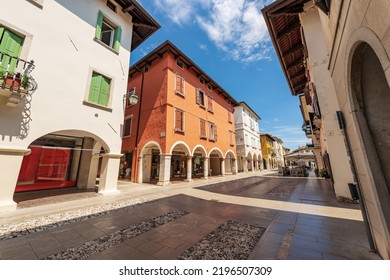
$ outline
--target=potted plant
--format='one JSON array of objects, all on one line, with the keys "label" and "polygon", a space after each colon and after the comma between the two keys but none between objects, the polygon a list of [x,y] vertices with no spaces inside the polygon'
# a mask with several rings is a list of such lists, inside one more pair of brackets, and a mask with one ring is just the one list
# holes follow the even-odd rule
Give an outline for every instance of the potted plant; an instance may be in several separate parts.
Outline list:
[{"label": "potted plant", "polygon": [[11,72],[5,72],[4,74],[3,70],[1,73],[0,71],[0,75],[2,78],[2,88],[8,88],[6,89],[13,87],[13,89],[19,89],[19,88],[21,84],[21,80],[20,73],[13,74],[15,73]]}]

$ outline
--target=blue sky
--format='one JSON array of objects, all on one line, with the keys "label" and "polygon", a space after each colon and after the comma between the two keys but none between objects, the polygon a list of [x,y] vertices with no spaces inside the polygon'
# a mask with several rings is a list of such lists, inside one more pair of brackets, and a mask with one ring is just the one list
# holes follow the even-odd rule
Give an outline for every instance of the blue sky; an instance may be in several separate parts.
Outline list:
[{"label": "blue sky", "polygon": [[136,49],[131,56],[131,64],[136,62],[148,53],[167,40],[173,43],[230,94],[238,101],[245,101],[261,118],[259,124],[261,133],[269,133],[282,139],[284,146],[293,150],[309,142],[301,128],[303,121],[299,107],[299,99],[291,94],[271,41],[260,9],[273,0],[137,0],[159,23],[161,28]]}]

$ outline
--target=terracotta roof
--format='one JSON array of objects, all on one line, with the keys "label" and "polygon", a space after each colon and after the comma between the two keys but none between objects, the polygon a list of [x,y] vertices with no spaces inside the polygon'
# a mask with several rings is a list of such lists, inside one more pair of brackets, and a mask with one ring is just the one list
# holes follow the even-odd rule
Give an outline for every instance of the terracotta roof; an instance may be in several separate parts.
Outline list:
[{"label": "terracotta roof", "polygon": [[232,106],[237,106],[238,102],[226,91],[217,83],[209,76],[187,56],[182,52],[171,42],[167,40],[155,49],[140,60],[130,67],[129,72],[130,79],[135,73],[140,71],[143,67],[151,65],[153,61],[157,59],[161,59],[165,53],[170,53],[177,59],[179,59],[186,65],[187,69],[191,70],[199,77],[204,78],[205,82],[211,85],[214,91],[223,96],[231,102]]}]

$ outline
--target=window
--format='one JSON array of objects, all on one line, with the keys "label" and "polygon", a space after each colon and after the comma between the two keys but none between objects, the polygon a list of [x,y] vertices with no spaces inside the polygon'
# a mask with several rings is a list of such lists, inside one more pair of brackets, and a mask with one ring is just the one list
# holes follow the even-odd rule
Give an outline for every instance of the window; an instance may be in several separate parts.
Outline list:
[{"label": "window", "polygon": [[233,131],[229,131],[230,145],[230,146],[234,146],[234,142],[235,136]]},{"label": "window", "polygon": [[212,90],[213,89],[211,84],[208,84],[207,86],[209,90]]},{"label": "window", "polygon": [[212,141],[217,141],[217,128],[215,124],[211,123],[209,123],[209,140]]},{"label": "window", "polygon": [[196,103],[202,107],[206,108],[205,107],[205,95],[203,91],[199,89],[197,90],[196,99]]},{"label": "window", "polygon": [[205,81],[203,77],[200,77],[200,82],[201,84],[205,84]]},{"label": "window", "polygon": [[176,77],[176,86],[175,93],[184,97],[185,95],[185,91],[184,91],[185,89],[184,84],[185,86],[185,82],[183,77],[177,74]]},{"label": "window", "polygon": [[176,62],[177,66],[182,69],[184,69],[184,65],[183,61],[182,61],[179,59],[177,59]]},{"label": "window", "polygon": [[254,130],[254,122],[251,118],[250,120],[250,129],[253,130]]},{"label": "window", "polygon": [[184,111],[181,110],[176,108],[175,111],[175,129],[174,127],[175,132],[179,132],[184,133]]},{"label": "window", "polygon": [[228,122],[231,123],[232,123],[232,118],[233,120],[232,116],[232,113],[229,109],[228,112]]},{"label": "window", "polygon": [[23,44],[24,38],[20,37],[4,27],[0,26],[0,53],[1,51],[0,58],[0,71],[7,71],[12,74],[15,70],[17,62],[17,57],[19,57]]},{"label": "window", "polygon": [[213,100],[211,96],[208,96],[208,111],[212,113],[213,113]]},{"label": "window", "polygon": [[117,52],[119,52],[120,46],[121,36],[122,30],[120,26],[117,26],[110,21],[110,20],[105,17],[101,11],[99,11],[98,16],[95,35],[95,38],[102,43],[113,49]]},{"label": "window", "polygon": [[207,139],[206,130],[206,121],[202,119],[200,119],[200,138],[203,139]]},{"label": "window", "polygon": [[111,79],[102,75],[94,71],[92,74],[92,78],[91,80],[88,101],[89,102],[104,106],[108,106],[110,94],[110,87]]},{"label": "window", "polygon": [[126,117],[124,121],[123,133],[123,137],[127,137],[131,136],[132,120],[133,119],[131,115],[130,117]]}]

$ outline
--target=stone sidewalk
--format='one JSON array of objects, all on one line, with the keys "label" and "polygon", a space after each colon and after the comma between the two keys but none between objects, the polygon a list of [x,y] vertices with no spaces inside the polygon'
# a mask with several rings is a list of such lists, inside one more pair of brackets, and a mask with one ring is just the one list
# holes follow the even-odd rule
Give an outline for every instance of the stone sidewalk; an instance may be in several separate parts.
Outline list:
[{"label": "stone sidewalk", "polygon": [[101,259],[105,260],[126,259],[142,260],[149,259],[341,259],[381,259],[374,253],[370,252],[359,208],[357,204],[343,204],[336,201],[329,182],[323,179],[278,177],[263,172],[248,174],[241,174],[223,177],[216,177],[208,181],[200,180],[189,183],[175,183],[167,187],[159,187],[147,184],[119,183],[120,194],[103,197],[93,192],[71,193],[23,201],[28,195],[20,196],[19,209],[12,213],[0,213],[0,259]]}]

